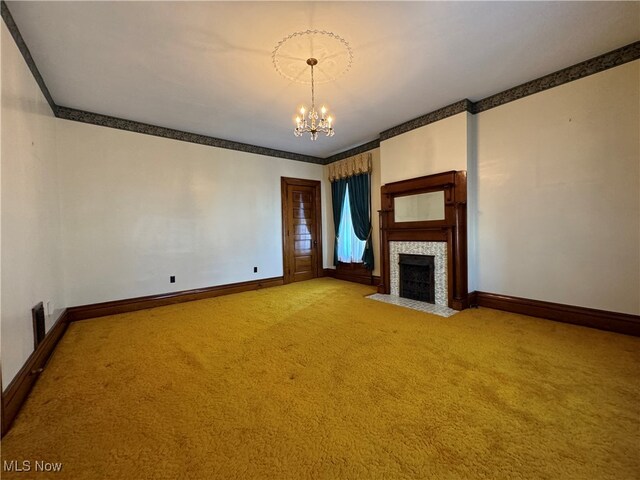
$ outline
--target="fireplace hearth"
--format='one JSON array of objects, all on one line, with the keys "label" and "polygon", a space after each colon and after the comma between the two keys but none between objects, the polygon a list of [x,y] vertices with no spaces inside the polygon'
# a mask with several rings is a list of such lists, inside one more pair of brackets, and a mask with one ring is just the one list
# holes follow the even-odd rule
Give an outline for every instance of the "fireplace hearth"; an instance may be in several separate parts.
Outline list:
[{"label": "fireplace hearth", "polygon": [[435,303],[435,279],[434,256],[429,255],[399,254],[399,293],[401,297],[431,303]]}]

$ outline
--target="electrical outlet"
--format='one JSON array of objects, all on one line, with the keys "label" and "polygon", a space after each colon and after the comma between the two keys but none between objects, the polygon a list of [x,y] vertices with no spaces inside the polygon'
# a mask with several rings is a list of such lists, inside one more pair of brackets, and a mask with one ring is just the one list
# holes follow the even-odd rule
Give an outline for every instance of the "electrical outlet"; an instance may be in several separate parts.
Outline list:
[{"label": "electrical outlet", "polygon": [[170,283],[175,283],[175,276],[170,276]]},{"label": "electrical outlet", "polygon": [[53,304],[51,301],[47,301],[46,304],[46,311],[48,316],[52,315],[53,313],[54,307],[53,309]]},{"label": "electrical outlet", "polygon": [[258,267],[256,266],[253,271],[255,272],[253,273],[257,273],[258,271]]}]

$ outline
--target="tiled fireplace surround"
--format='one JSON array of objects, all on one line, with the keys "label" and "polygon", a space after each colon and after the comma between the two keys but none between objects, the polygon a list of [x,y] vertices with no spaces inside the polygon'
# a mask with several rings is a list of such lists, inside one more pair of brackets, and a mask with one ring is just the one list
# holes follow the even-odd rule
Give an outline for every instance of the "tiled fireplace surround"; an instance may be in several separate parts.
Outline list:
[{"label": "tiled fireplace surround", "polygon": [[404,241],[391,241],[389,250],[390,256],[390,295],[399,296],[400,275],[399,270],[399,255],[404,254],[425,255],[434,256],[435,300],[435,305],[448,306],[447,275],[447,246],[446,242]]}]

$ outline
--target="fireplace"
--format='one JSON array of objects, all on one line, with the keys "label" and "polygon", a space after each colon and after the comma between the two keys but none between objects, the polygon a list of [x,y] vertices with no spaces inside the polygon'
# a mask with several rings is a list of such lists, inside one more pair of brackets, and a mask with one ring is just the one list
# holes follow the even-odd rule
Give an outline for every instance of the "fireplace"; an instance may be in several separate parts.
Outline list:
[{"label": "fireplace", "polygon": [[435,279],[434,256],[427,255],[399,254],[399,292],[401,297],[431,303],[435,303]]},{"label": "fireplace", "polygon": [[437,174],[389,183],[381,187],[380,233],[381,282],[378,288],[378,293],[400,298],[400,254],[435,256],[432,271],[436,279],[430,282],[436,291],[431,300],[435,305],[460,310],[468,307],[467,274],[466,212],[467,192],[466,171],[450,171]]},{"label": "fireplace", "polygon": [[430,283],[429,290],[433,287],[434,294],[429,300],[421,300],[441,306],[448,306],[448,281],[449,275],[447,265],[447,251],[445,242],[401,242],[391,241],[389,245],[390,267],[390,294],[395,296],[416,299],[415,295],[410,298],[401,291],[402,276],[401,269],[405,270],[407,266],[402,263],[416,263],[415,259],[426,258],[428,260],[418,260],[418,268],[424,268],[423,263],[428,262],[431,269],[429,276]]}]

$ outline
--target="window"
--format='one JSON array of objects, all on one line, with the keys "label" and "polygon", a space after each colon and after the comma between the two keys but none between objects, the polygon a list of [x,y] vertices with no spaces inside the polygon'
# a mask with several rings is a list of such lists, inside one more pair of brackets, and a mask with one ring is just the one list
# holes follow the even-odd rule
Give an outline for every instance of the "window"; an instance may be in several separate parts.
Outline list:
[{"label": "window", "polygon": [[357,238],[355,233],[352,222],[349,198],[349,188],[347,185],[344,199],[340,224],[338,234],[338,261],[345,263],[362,263],[362,259],[366,242]]}]

